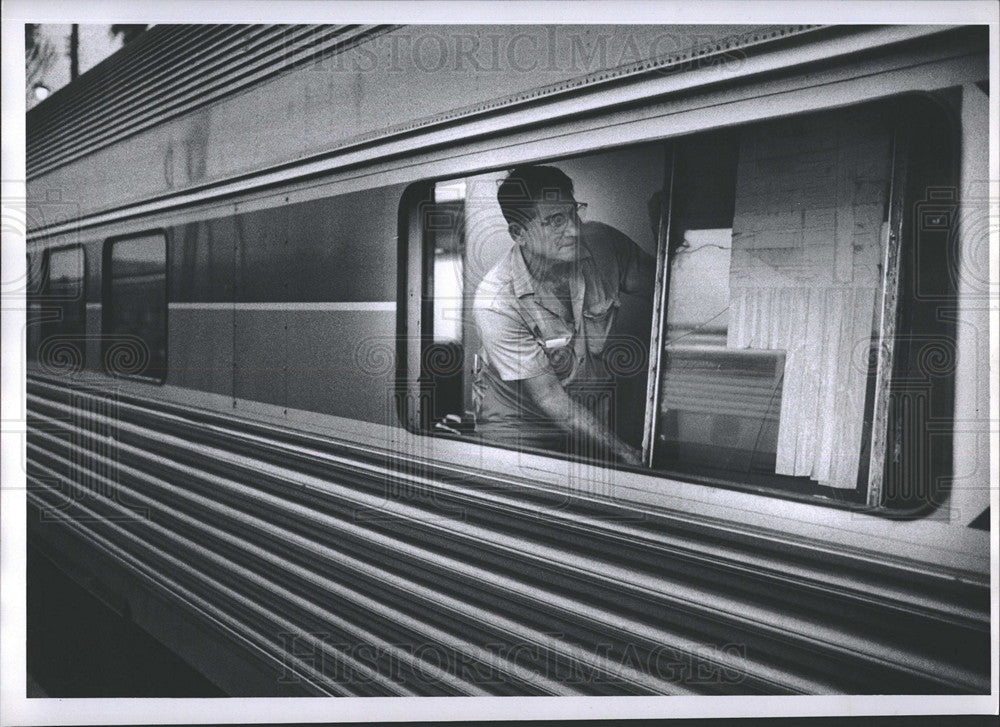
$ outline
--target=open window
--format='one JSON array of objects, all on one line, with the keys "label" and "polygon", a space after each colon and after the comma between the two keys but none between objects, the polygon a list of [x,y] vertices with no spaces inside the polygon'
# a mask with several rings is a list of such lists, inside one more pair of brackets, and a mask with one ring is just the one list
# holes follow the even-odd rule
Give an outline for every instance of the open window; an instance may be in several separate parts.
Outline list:
[{"label": "open window", "polygon": [[[507,433],[496,428],[488,435],[483,433],[483,380],[485,366],[482,333],[473,313],[477,292],[488,274],[510,254],[513,243],[497,198],[498,185],[506,175],[502,170],[413,186],[404,199],[401,217],[403,237],[413,241],[407,251],[408,285],[420,285],[421,308],[409,307],[405,324],[409,340],[421,340],[421,345],[407,348],[410,405],[404,414],[413,428],[453,435],[474,436],[527,449],[538,448],[551,428],[539,421],[535,430],[521,426]],[[663,144],[653,143],[552,162],[573,180],[575,200],[587,204],[586,220],[581,220],[581,235],[595,246],[603,240],[611,240],[654,264],[666,168]],[[642,438],[652,301],[651,291],[641,296],[613,292],[598,299],[587,290],[585,315],[593,315],[598,307],[614,308],[615,329],[604,343],[604,358],[609,361],[607,385],[575,392],[603,404],[605,420],[621,438],[639,448]],[[579,448],[564,442],[546,448],[564,455],[579,455]],[[547,352],[557,359],[563,352],[553,349]]]},{"label": "open window", "polygon": [[[947,189],[954,177],[951,127],[938,106],[926,98],[905,98],[863,106],[815,113],[548,162],[573,179],[576,201],[588,203],[587,225],[610,226],[656,260],[656,286],[647,296],[615,296],[619,309],[612,333],[601,355],[612,360],[611,415],[607,424],[619,438],[642,449],[644,466],[653,472],[721,486],[749,488],[912,514],[937,505],[946,492],[950,461],[951,373],[935,363],[955,341],[951,325],[936,311],[954,296],[953,235],[946,208],[958,201],[933,188]],[[537,440],[497,437],[479,421],[484,348],[474,309],[477,290],[515,246],[495,198],[504,170],[414,185],[404,202],[405,290],[424,305],[406,308],[400,321],[412,343],[404,354],[409,423],[422,431],[615,464],[599,453],[536,445]]]},{"label": "open window", "polygon": [[166,275],[166,239],[161,231],[136,236],[107,240],[104,250],[104,366],[109,373],[161,382],[165,379],[167,368],[167,298]]}]

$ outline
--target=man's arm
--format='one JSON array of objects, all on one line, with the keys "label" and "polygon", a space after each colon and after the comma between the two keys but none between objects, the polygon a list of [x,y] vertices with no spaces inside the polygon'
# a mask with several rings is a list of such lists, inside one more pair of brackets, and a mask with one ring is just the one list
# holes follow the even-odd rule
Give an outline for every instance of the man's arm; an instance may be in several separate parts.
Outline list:
[{"label": "man's arm", "polygon": [[625,463],[635,466],[642,465],[641,452],[623,441],[599,423],[589,410],[569,396],[554,373],[549,372],[522,381],[529,394],[550,420],[562,427],[572,435],[580,437],[604,447]]},{"label": "man's arm", "polygon": [[619,290],[631,295],[648,295],[653,292],[656,266],[656,259],[620,230],[604,223],[595,221],[586,223],[584,229],[587,239],[593,245],[592,250],[597,250],[602,260],[601,264],[607,264],[609,254],[615,258],[618,271],[618,284]]},{"label": "man's arm", "polygon": [[520,380],[547,419],[571,434],[602,446],[626,463],[638,466],[642,463],[639,451],[623,442],[601,424],[586,407],[573,400],[562,387],[547,358],[519,318],[490,309],[484,298],[477,294],[474,313],[490,363],[503,380]]},{"label": "man's arm", "polygon": [[631,264],[627,265],[623,291],[633,295],[645,295],[653,293],[656,265],[656,260],[630,239],[629,243],[633,246]]}]

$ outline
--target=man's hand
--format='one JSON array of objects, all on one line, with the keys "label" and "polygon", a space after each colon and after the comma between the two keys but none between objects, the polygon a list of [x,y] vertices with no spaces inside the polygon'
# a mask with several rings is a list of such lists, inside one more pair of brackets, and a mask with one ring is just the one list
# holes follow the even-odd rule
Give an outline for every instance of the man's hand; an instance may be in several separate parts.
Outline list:
[{"label": "man's hand", "polygon": [[632,466],[642,466],[641,452],[623,441],[600,423],[588,409],[571,398],[564,389],[554,373],[549,373],[523,380],[529,394],[550,420],[574,436],[580,437],[597,444],[614,455],[619,461]]},{"label": "man's hand", "polygon": [[638,467],[644,465],[641,450],[623,443],[622,446],[616,453],[619,459],[625,464]]}]

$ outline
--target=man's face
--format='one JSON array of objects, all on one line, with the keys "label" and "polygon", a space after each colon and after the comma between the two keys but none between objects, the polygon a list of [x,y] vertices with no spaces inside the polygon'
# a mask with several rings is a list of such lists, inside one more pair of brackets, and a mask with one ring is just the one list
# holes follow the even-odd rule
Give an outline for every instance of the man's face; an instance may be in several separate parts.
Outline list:
[{"label": "man's face", "polygon": [[511,230],[516,242],[524,247],[526,253],[535,258],[552,263],[576,261],[578,255],[580,227],[576,201],[568,201],[536,202],[537,215],[526,225],[520,228],[520,235]]}]

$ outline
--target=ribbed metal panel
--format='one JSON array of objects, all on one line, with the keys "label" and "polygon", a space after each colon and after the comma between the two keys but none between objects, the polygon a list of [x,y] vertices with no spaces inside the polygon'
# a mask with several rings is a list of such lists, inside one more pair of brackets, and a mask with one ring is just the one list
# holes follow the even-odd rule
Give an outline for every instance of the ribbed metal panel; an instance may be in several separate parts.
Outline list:
[{"label": "ribbed metal panel", "polygon": [[28,112],[26,122],[26,158],[29,179],[144,130],[321,56],[337,52],[383,29],[377,26],[342,25],[320,26],[269,25],[158,25]]},{"label": "ribbed metal panel", "polygon": [[[53,381],[34,377],[29,383],[29,490],[33,504],[67,516],[67,525],[173,592],[194,608],[294,670],[310,692],[340,695],[443,694],[928,693],[988,691],[989,595],[986,583],[910,564],[892,563],[812,542],[791,543],[773,533],[747,533],[730,523],[698,521],[681,513],[647,512],[554,494],[498,475],[406,460],[397,455],[162,402],[69,390]],[[299,636],[298,652],[287,653],[289,634]]]}]

